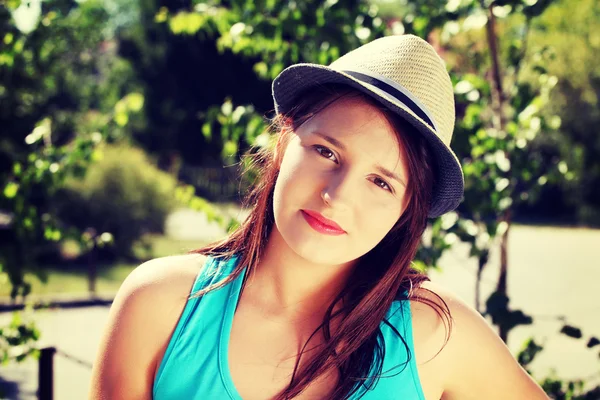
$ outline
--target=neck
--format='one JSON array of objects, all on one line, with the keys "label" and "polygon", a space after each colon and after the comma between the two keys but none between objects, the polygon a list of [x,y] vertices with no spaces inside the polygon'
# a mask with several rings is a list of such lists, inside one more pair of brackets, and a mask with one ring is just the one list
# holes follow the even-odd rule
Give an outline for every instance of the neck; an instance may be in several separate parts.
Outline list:
[{"label": "neck", "polygon": [[352,269],[353,263],[347,263],[336,265],[326,265],[314,263],[301,257],[290,248],[274,225],[261,260],[249,277],[244,290],[264,311],[272,316],[288,320],[304,320],[310,318],[321,318],[327,308],[344,286]]}]

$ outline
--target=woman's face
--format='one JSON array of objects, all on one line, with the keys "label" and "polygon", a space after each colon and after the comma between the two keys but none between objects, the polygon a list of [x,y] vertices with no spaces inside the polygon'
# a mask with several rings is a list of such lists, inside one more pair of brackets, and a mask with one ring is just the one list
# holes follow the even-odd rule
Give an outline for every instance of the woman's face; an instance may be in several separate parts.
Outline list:
[{"label": "woman's face", "polygon": [[274,191],[274,207],[275,227],[289,247],[300,256],[315,263],[328,264],[341,264],[355,260],[374,248],[388,233],[406,208],[408,173],[405,153],[392,126],[381,112],[374,106],[357,97],[338,100],[320,112],[293,132],[283,155],[279,174]]}]

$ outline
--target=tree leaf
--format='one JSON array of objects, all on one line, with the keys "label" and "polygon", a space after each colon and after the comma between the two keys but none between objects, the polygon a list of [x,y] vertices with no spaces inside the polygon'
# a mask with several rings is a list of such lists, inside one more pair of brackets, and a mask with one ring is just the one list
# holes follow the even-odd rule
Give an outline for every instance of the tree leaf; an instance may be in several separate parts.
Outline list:
[{"label": "tree leaf", "polygon": [[8,182],[4,190],[4,195],[5,197],[10,199],[15,197],[18,191],[19,186],[17,183],[13,182]]},{"label": "tree leaf", "polygon": [[596,337],[591,337],[588,342],[586,346],[588,348],[592,348],[599,344],[600,344],[600,340]]},{"label": "tree leaf", "polygon": [[570,337],[574,338],[579,339],[582,337],[582,333],[580,329],[570,325],[564,325],[561,330],[560,333],[562,333]]}]

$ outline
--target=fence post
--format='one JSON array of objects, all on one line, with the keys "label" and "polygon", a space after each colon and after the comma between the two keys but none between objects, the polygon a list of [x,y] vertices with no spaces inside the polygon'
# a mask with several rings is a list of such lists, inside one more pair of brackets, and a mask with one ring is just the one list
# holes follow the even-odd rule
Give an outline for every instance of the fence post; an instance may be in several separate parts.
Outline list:
[{"label": "fence post", "polygon": [[52,347],[42,348],[41,351],[39,360],[38,379],[39,384],[38,389],[38,400],[53,400],[53,358],[57,348]]}]

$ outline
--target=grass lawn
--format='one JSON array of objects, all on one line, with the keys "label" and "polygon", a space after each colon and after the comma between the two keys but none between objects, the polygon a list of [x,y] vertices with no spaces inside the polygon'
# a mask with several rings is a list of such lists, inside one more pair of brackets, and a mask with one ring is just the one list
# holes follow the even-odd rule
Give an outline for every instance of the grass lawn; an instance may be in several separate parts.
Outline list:
[{"label": "grass lawn", "polygon": [[[26,273],[25,280],[32,285],[31,295],[41,295],[61,293],[68,294],[86,294],[88,291],[87,272],[84,265],[80,270],[65,271],[48,269],[46,282],[43,282],[37,275],[30,273]],[[98,292],[113,292],[117,290],[122,282],[129,273],[137,265],[119,264],[100,267],[96,287]],[[10,296],[10,283],[0,285],[0,298]]]},{"label": "grass lawn", "polygon": [[[75,269],[67,271],[48,269],[46,283],[34,274],[28,273],[25,278],[32,286],[32,295],[59,294],[80,294],[84,295],[88,293],[87,266],[82,264],[81,269]],[[116,292],[125,278],[138,264],[117,263],[112,265],[99,265],[96,289],[98,293],[112,293]],[[204,244],[197,241],[188,241],[176,240],[163,236],[155,236],[148,238],[152,246],[152,258],[185,253],[193,249],[198,248]],[[4,301],[10,294],[11,285],[7,282],[2,282],[0,276],[0,301]]]}]

